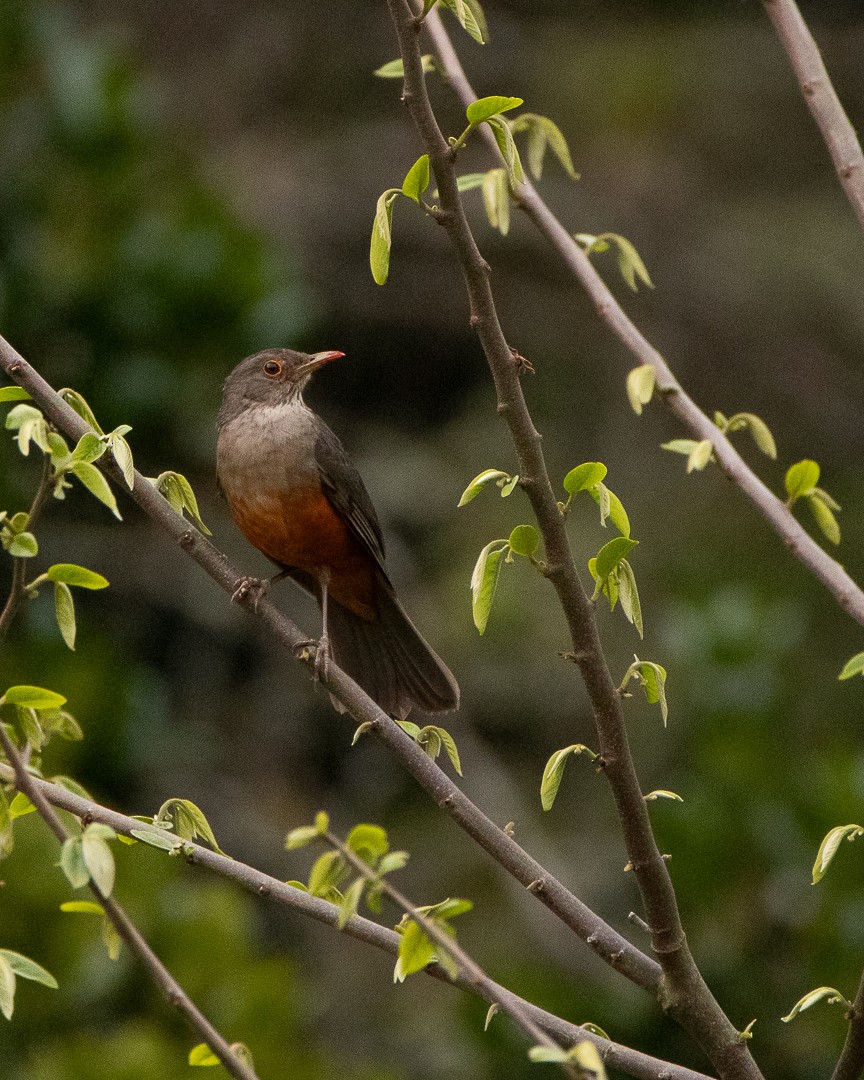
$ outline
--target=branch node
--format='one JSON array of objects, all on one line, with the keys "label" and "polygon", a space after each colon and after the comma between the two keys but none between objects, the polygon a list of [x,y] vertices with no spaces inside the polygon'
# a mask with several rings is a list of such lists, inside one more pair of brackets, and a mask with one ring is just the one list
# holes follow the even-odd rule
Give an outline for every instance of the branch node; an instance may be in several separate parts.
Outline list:
[{"label": "branch node", "polygon": [[7,368],[8,372],[13,374],[19,372],[22,368],[22,364],[19,362],[15,362]]},{"label": "branch node", "polygon": [[265,883],[259,884],[258,891],[259,895],[265,896],[270,893],[270,887]]},{"label": "branch node", "polygon": [[634,912],[632,910],[628,915],[628,920],[638,927],[650,936],[651,934],[651,930],[647,922]]},{"label": "branch node", "polygon": [[541,894],[545,889],[545,882],[541,879],[536,879],[527,886],[528,891],[536,895]]},{"label": "branch node", "polygon": [[476,331],[481,324],[482,320],[480,316],[476,314],[471,314],[469,321],[469,326]]},{"label": "branch node", "polygon": [[192,530],[187,530],[179,537],[178,544],[185,550],[189,550],[194,544],[196,540],[196,533]]}]

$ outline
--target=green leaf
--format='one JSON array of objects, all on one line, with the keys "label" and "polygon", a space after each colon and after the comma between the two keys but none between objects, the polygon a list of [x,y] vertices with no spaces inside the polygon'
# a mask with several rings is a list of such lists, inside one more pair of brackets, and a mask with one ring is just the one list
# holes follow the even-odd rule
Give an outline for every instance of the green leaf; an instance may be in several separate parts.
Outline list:
[{"label": "green leaf", "polygon": [[483,634],[487,624],[501,567],[501,557],[507,547],[507,540],[495,540],[486,545],[480,554],[473,570],[471,581],[473,621],[479,633]]},{"label": "green leaf", "polygon": [[603,1061],[595,1045],[587,1039],[570,1048],[566,1058],[594,1080],[607,1080],[607,1075]]},{"label": "green leaf", "polygon": [[540,537],[536,528],[531,525],[519,525],[512,530],[508,540],[509,547],[515,554],[525,557],[533,556],[539,544]]},{"label": "green leaf", "polygon": [[[393,79],[404,77],[404,67],[402,59],[398,58],[381,66],[372,73],[379,78]],[[421,58],[423,72],[427,74],[436,71],[434,58],[431,54],[425,54]]]},{"label": "green leaf", "polygon": [[201,519],[196,498],[193,490],[186,477],[179,473],[172,471],[167,471],[160,474],[155,480],[151,481],[176,512],[181,514],[185,511],[200,532],[207,536],[212,535]]},{"label": "green leaf", "polygon": [[314,821],[314,825],[319,836],[325,836],[329,829],[329,815],[324,811],[318,811],[315,816]]},{"label": "green leaf", "polygon": [[77,913],[92,914],[100,916],[104,916],[105,912],[103,906],[93,901],[68,901],[60,904],[60,910],[65,913]]},{"label": "green leaf", "polygon": [[841,843],[845,839],[852,841],[859,837],[864,836],[864,828],[856,824],[835,827],[828,832],[820,845],[812,872],[812,883],[815,884],[822,880]]},{"label": "green leaf", "polygon": [[600,581],[605,581],[622,560],[639,543],[627,537],[619,536],[611,540],[601,548],[596,557],[596,571]]},{"label": "green leaf", "polygon": [[289,832],[285,841],[285,848],[288,850],[295,850],[304,847],[318,838],[319,834],[317,830],[314,826],[303,826],[294,829]]},{"label": "green leaf", "polygon": [[47,578],[53,582],[60,582],[72,586],[95,590],[103,589],[109,585],[108,580],[100,574],[75,564],[64,563],[52,565],[47,572]]},{"label": "green leaf", "polygon": [[210,1049],[206,1043],[200,1043],[191,1049],[188,1058],[188,1062],[189,1066],[204,1067],[217,1066],[221,1064],[219,1059]]},{"label": "green leaf", "polygon": [[2,698],[2,702],[39,710],[60,708],[65,704],[67,699],[58,693],[38,687],[26,685],[18,685],[8,689]]},{"label": "green leaf", "polygon": [[501,497],[504,498],[508,497],[513,491],[519,480],[519,475],[517,474],[508,479],[507,482],[501,485]]},{"label": "green leaf", "polygon": [[91,493],[100,501],[109,508],[118,519],[122,520],[114,495],[106,479],[96,466],[84,461],[79,461],[69,469]]},{"label": "green leaf", "polygon": [[73,598],[69,586],[61,582],[55,582],[55,614],[57,623],[64,641],[70,650],[75,650],[76,622]]},{"label": "green leaf", "polygon": [[653,395],[656,383],[656,376],[652,364],[645,364],[630,370],[627,377],[627,393],[630,404],[636,414],[641,415],[644,406],[650,402]]},{"label": "green leaf", "polygon": [[403,868],[407,863],[409,859],[409,852],[398,850],[388,852],[382,857],[376,871],[380,877]]},{"label": "green leaf", "polygon": [[484,1023],[484,1032],[488,1030],[491,1021],[500,1009],[499,1003],[492,1003],[487,1011]]},{"label": "green leaf", "polygon": [[407,174],[402,185],[402,193],[420,205],[422,201],[422,196],[430,184],[430,162],[428,154],[424,154],[416,161]]},{"label": "green leaf", "polygon": [[344,859],[338,851],[329,851],[320,856],[311,869],[308,881],[308,891],[313,895],[329,899],[333,889],[337,889],[346,874],[347,869]]},{"label": "green leaf", "polygon": [[484,15],[477,0],[440,0],[441,4],[453,12],[460,24],[472,38],[480,44],[484,44],[487,38]]},{"label": "green leaf", "polygon": [[386,283],[389,273],[390,254],[392,239],[392,205],[393,197],[392,190],[387,190],[380,196],[377,203],[370,244],[370,266],[373,278],[377,284],[382,285]]},{"label": "green leaf", "polygon": [[101,935],[109,957],[112,961],[116,961],[119,957],[122,946],[122,939],[111,921],[106,916],[101,923]]},{"label": "green leaf", "polygon": [[110,896],[113,889],[115,877],[115,865],[113,853],[107,843],[98,835],[91,835],[92,826],[88,826],[81,840],[81,845],[83,860],[91,878],[103,896]]},{"label": "green leaf", "polygon": [[569,1061],[568,1052],[562,1048],[558,1047],[549,1047],[540,1045],[529,1048],[528,1054],[529,1060],[535,1063],[547,1063],[564,1064]]},{"label": "green leaf", "polygon": [[458,503],[458,507],[462,507],[475,498],[483,489],[488,484],[493,481],[500,479],[510,480],[507,473],[500,470],[490,469],[486,469],[476,476],[469,484],[463,492]]},{"label": "green leaf", "polygon": [[87,884],[90,879],[90,874],[83,856],[82,841],[80,837],[71,837],[64,842],[61,849],[60,866],[70,884],[73,889],[80,888]]},{"label": "green leaf", "polygon": [[509,111],[522,105],[524,100],[518,97],[500,96],[488,96],[475,101],[467,107],[466,114],[468,121],[475,126],[495,115]]},{"label": "green leaf", "polygon": [[514,133],[527,130],[528,136],[527,150],[530,170],[537,180],[541,180],[545,153],[548,148],[552,150],[567,173],[573,180],[579,180],[579,175],[574,169],[568,145],[563,134],[554,122],[547,117],[532,113],[524,113],[511,122]]},{"label": "green leaf", "polygon": [[584,490],[590,490],[603,481],[607,474],[607,467],[599,462],[586,462],[570,470],[563,480],[563,486],[570,495],[574,495]]},{"label": "green leaf", "polygon": [[367,881],[362,877],[358,877],[345,892],[343,899],[339,906],[339,913],[337,921],[337,925],[340,930],[344,928],[348,922],[357,912]]},{"label": "green leaf", "polygon": [[510,189],[506,170],[502,168],[497,168],[488,171],[483,177],[482,190],[485,211],[491,227],[500,231],[502,236],[506,236],[509,232],[510,220]]},{"label": "green leaf", "polygon": [[785,477],[785,486],[790,506],[800,497],[809,493],[811,489],[817,485],[820,477],[820,467],[816,462],[809,459],[804,459],[789,467]]},{"label": "green leaf", "polygon": [[827,1004],[843,1004],[852,1007],[845,997],[833,987],[820,987],[808,993],[797,1002],[789,1014],[781,1018],[782,1022],[787,1023],[794,1019],[802,1012],[808,1009],[820,1001],[827,1000]]},{"label": "green leaf", "polygon": [[99,459],[107,451],[107,444],[95,432],[86,432],[79,440],[70,456],[70,463],[82,461],[91,463]]},{"label": "green leaf", "polygon": [[694,471],[702,471],[712,459],[713,451],[713,443],[708,439],[695,443],[688,459],[687,466],[687,473]]},{"label": "green leaf", "polygon": [[443,727],[434,727],[437,733],[452,765],[458,775],[462,777],[462,769],[457,747],[453,737]]},{"label": "green leaf", "polygon": [[36,808],[29,798],[21,791],[17,792],[8,808],[9,821],[13,821],[29,814],[35,812]]},{"label": "green leaf", "polygon": [[499,115],[494,115],[485,120],[492,130],[504,160],[510,186],[515,189],[524,180],[524,176],[520,157],[509,125],[506,119]]},{"label": "green leaf", "polygon": [[46,740],[38,715],[35,710],[17,706],[17,719],[26,740],[36,752],[40,751]]},{"label": "green leaf", "polygon": [[394,971],[394,982],[403,982],[407,976],[423,969],[435,958],[435,946],[416,922],[409,921],[400,939],[396,965]]},{"label": "green leaf", "polygon": [[657,789],[644,796],[645,801],[655,801],[659,799],[675,801],[683,803],[683,798],[674,792],[664,789]]},{"label": "green leaf", "polygon": [[736,413],[726,423],[726,429],[730,432],[744,428],[749,428],[754,441],[761,452],[772,459],[776,459],[777,455],[776,443],[770,430],[763,420],[757,415],[750,413]]},{"label": "green leaf", "polygon": [[845,665],[838,678],[840,680],[845,680],[850,678],[857,674],[864,674],[864,651],[852,657]]},{"label": "green leaf", "polygon": [[465,192],[482,186],[486,173],[470,173],[457,177],[457,189],[461,192]]},{"label": "green leaf", "polygon": [[175,833],[179,838],[192,841],[199,837],[205,840],[208,845],[220,854],[224,854],[217,842],[211,827],[204,813],[193,803],[189,800],[180,798],[171,798],[162,805],[156,816],[156,824],[173,819]]},{"label": "green leaf", "polygon": [[161,833],[151,829],[130,829],[131,836],[144,843],[157,849],[171,853],[175,852],[182,842],[175,838],[167,837]]},{"label": "green leaf", "polygon": [[14,1010],[14,1000],[16,985],[16,977],[8,961],[0,953],[0,1012],[7,1020],[11,1020]]},{"label": "green leaf", "polygon": [[661,448],[679,454],[690,456],[697,445],[696,441],[688,439],[677,439],[661,444]]},{"label": "green leaf", "polygon": [[[631,529],[628,516],[619,498],[603,483],[599,483],[593,488],[588,489],[589,493],[600,506],[601,510],[601,524],[605,526],[606,515],[611,520],[621,535],[629,539]],[[607,496],[608,498],[608,509],[604,515]]]},{"label": "green leaf", "polygon": [[107,435],[108,445],[116,463],[121,470],[129,490],[133,490],[135,472],[132,451],[127,441],[119,430]]},{"label": "green leaf", "polygon": [[31,400],[31,395],[22,387],[15,385],[0,386],[0,403]]},{"label": "green leaf", "polygon": [[38,552],[38,543],[35,536],[29,532],[25,531],[16,534],[9,543],[8,548],[9,554],[17,558],[29,558],[35,556]]},{"label": "green leaf", "polygon": [[100,435],[104,434],[93,413],[83,396],[76,391],[65,387],[58,392],[61,397]]},{"label": "green leaf", "polygon": [[830,542],[836,545],[841,542],[841,535],[838,523],[832,511],[821,496],[820,489],[813,488],[806,497],[812,513],[821,531]]},{"label": "green leaf", "polygon": [[639,634],[640,638],[644,638],[644,630],[640,600],[633,570],[628,560],[622,559],[617,569],[616,579],[621,606],[626,618],[633,624]]},{"label": "green leaf", "polygon": [[662,665],[649,661],[641,661],[637,657],[628,672],[623,684],[625,686],[631,672],[635,675],[645,693],[646,699],[649,704],[659,703],[661,711],[664,727],[667,725],[668,715],[668,708],[665,694],[666,670]]},{"label": "green leaf", "polygon": [[548,811],[552,808],[560,786],[567,761],[570,756],[584,753],[592,760],[596,759],[597,755],[583,744],[574,744],[555,752],[549,759],[544,769],[541,785],[541,802],[544,810]]},{"label": "green leaf", "polygon": [[43,967],[27,957],[19,953],[10,950],[0,949],[0,954],[6,961],[16,976],[39,983],[53,989],[58,989],[58,984],[55,978]]},{"label": "green leaf", "polygon": [[389,842],[386,831],[381,827],[370,824],[358,824],[351,830],[346,840],[346,846],[365,862],[374,867],[380,858],[389,851]]}]

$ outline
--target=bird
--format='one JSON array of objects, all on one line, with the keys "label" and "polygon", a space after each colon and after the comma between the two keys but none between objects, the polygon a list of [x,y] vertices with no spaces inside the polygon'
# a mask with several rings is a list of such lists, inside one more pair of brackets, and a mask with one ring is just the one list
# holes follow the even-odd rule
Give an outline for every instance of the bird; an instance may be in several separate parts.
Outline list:
[{"label": "bird", "polygon": [[[460,689],[448,667],[419,633],[399,601],[385,567],[384,542],[376,511],[361,477],[338,437],[303,400],[303,391],[315,371],[346,354],[334,349],[310,354],[273,347],[245,358],[226,377],[217,424],[217,481],[233,519],[248,541],[280,569],[269,581],[288,576],[316,598],[322,614],[322,635],[316,649],[316,672],[324,673],[330,657],[389,715],[403,721],[413,707],[430,714],[458,709]],[[267,589],[268,581],[244,578],[237,592]]]}]

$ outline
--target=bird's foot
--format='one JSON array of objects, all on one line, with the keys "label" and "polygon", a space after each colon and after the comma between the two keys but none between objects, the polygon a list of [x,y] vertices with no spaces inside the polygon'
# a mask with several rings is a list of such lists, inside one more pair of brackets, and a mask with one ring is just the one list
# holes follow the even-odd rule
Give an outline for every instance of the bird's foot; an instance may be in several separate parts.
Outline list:
[{"label": "bird's foot", "polygon": [[239,603],[251,595],[253,599],[253,609],[256,613],[259,603],[269,590],[271,580],[258,578],[253,576],[244,576],[238,580],[231,598],[232,602]]},{"label": "bird's foot", "polygon": [[314,660],[313,675],[315,681],[323,681],[327,679],[329,665],[330,653],[329,639],[324,635],[320,640],[310,639],[304,639],[294,645],[292,650],[298,659],[305,660],[309,658],[310,652],[314,649],[315,656]]}]

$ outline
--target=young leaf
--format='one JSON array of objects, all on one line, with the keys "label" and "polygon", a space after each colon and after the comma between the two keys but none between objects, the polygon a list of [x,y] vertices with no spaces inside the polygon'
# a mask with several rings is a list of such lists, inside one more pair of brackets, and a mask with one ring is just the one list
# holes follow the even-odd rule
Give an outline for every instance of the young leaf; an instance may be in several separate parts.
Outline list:
[{"label": "young leaf", "polygon": [[119,430],[107,435],[107,442],[116,463],[121,470],[129,490],[133,490],[135,470],[131,449],[123,434]]},{"label": "young leaf", "polygon": [[667,725],[668,715],[668,708],[665,694],[666,670],[662,665],[649,661],[640,661],[637,657],[629,670],[622,686],[626,685],[630,672],[633,672],[643,689],[647,700],[649,704],[659,703],[664,727]]},{"label": "young leaf", "polygon": [[574,169],[568,145],[563,134],[554,122],[546,116],[530,113],[523,113],[512,122],[513,132],[528,131],[528,152],[529,168],[536,179],[541,180],[544,158],[547,147],[551,149],[569,176],[576,181],[580,176]]},{"label": "young leaf", "polygon": [[109,585],[108,580],[100,574],[75,564],[63,563],[52,565],[47,572],[48,580],[91,590],[103,589]]},{"label": "young leaf", "polygon": [[461,764],[457,747],[453,737],[444,728],[436,727],[435,730],[444,748],[453,767],[458,775],[462,776]]},{"label": "young leaf", "polygon": [[593,1080],[607,1080],[607,1075],[603,1061],[595,1045],[587,1039],[570,1048],[566,1058]]},{"label": "young leaf", "polygon": [[170,820],[172,815],[176,835],[181,839],[193,841],[200,836],[215,851],[224,854],[217,843],[211,827],[204,813],[193,803],[189,800],[178,798],[171,798],[164,803],[156,815],[156,824],[160,824],[164,821]]},{"label": "young leaf", "polygon": [[601,548],[596,557],[596,571],[600,581],[605,581],[622,560],[639,543],[627,537],[619,536],[611,540]]},{"label": "young leaf", "polygon": [[[383,65],[374,71],[373,75],[382,78],[392,79],[404,77],[404,67],[402,59],[400,58]],[[426,54],[421,57],[422,67],[424,73],[430,73],[436,71],[435,66],[434,57],[430,54]]]},{"label": "young leaf", "polygon": [[0,954],[6,961],[16,976],[22,978],[39,983],[53,989],[58,989],[58,984],[55,978],[43,967],[27,957],[19,953],[10,950],[0,949]]},{"label": "young leaf", "polygon": [[338,888],[346,873],[347,869],[344,859],[338,851],[329,851],[320,856],[311,869],[308,881],[308,890],[311,894],[329,900],[333,890]]},{"label": "young leaf", "polygon": [[488,1030],[491,1021],[500,1009],[499,1003],[494,1003],[489,1006],[484,1022],[484,1032]]},{"label": "young leaf", "polygon": [[479,4],[478,0],[440,0],[441,4],[453,12],[460,24],[472,38],[480,44],[484,44],[487,37],[485,25],[485,19]]},{"label": "young leaf", "polygon": [[827,539],[836,546],[841,540],[840,528],[832,510],[822,496],[821,489],[813,488],[806,496],[809,506],[818,526]]},{"label": "young leaf", "polygon": [[106,479],[96,466],[84,461],[80,461],[71,466],[70,470],[94,496],[111,510],[115,517],[122,520],[114,495]]},{"label": "young leaf", "polygon": [[512,530],[508,540],[509,547],[515,554],[525,557],[532,557],[538,548],[540,536],[536,528],[530,525],[519,525]]},{"label": "young leaf", "polygon": [[713,453],[713,444],[708,439],[695,443],[689,456],[687,464],[687,473],[703,470],[711,460]]},{"label": "young leaf", "polygon": [[794,1019],[802,1012],[823,1000],[827,1000],[827,1004],[843,1004],[851,1008],[851,1005],[841,993],[832,987],[820,987],[808,993],[797,1002],[789,1014],[781,1018],[782,1022],[787,1023]]},{"label": "young leaf", "polygon": [[499,148],[504,159],[510,186],[514,189],[525,180],[520,157],[509,125],[506,119],[499,115],[492,115],[485,120],[492,130]]},{"label": "young leaf", "polygon": [[524,100],[518,97],[496,96],[488,96],[475,101],[467,107],[466,114],[468,121],[475,126],[495,115],[509,111],[522,105]]},{"label": "young leaf", "polygon": [[616,571],[616,580],[621,607],[626,617],[637,630],[640,638],[644,638],[644,632],[641,605],[634,573],[628,559],[622,559]]},{"label": "young leaf", "polygon": [[394,982],[403,982],[407,976],[424,968],[435,958],[435,946],[416,922],[409,921],[400,939],[396,966],[394,970]]},{"label": "young leaf", "polygon": [[619,498],[601,482],[587,490],[601,508],[601,525],[605,526],[606,516],[610,519],[622,536],[629,538],[631,529],[628,516]]},{"label": "young leaf", "polygon": [[62,582],[55,582],[55,614],[57,623],[64,641],[70,650],[75,649],[76,627],[74,604],[70,587]]},{"label": "young leaf", "polygon": [[480,554],[474,568],[471,581],[473,621],[480,635],[484,633],[488,620],[501,566],[501,557],[509,544],[506,540],[495,540],[486,545]]},{"label": "young leaf", "polygon": [[367,881],[362,877],[358,877],[345,892],[343,899],[339,906],[339,913],[337,921],[337,925],[340,930],[344,928],[348,922],[357,912]]},{"label": "young leaf", "polygon": [[91,878],[103,896],[110,896],[113,889],[115,877],[115,866],[113,854],[110,848],[101,835],[92,833],[93,825],[86,828],[81,840],[81,847],[84,863]]},{"label": "young leaf", "polygon": [[107,443],[94,432],[88,432],[81,436],[70,456],[68,464],[81,461],[91,463],[99,459],[107,451]]},{"label": "young leaf", "polygon": [[404,868],[410,858],[408,852],[398,850],[389,852],[382,857],[378,865],[377,870],[378,875],[381,876],[398,870]]},{"label": "young leaf", "polygon": [[65,841],[61,849],[60,867],[73,889],[83,887],[90,879],[90,874],[83,857],[82,842],[81,837],[71,837]]},{"label": "young leaf", "polygon": [[528,1054],[529,1060],[535,1063],[547,1063],[564,1064],[568,1063],[569,1059],[568,1051],[560,1047],[549,1047],[540,1045],[529,1048]]},{"label": "young leaf", "polygon": [[9,805],[8,810],[9,821],[13,821],[20,817],[25,816],[35,811],[36,807],[24,793],[19,791],[16,794]]},{"label": "young leaf", "polygon": [[16,985],[16,976],[8,961],[0,953],[0,1012],[7,1020],[11,1020],[14,1010],[14,1000]]},{"label": "young leaf", "polygon": [[133,837],[148,845],[163,851],[173,853],[182,845],[181,841],[167,837],[153,829],[133,829],[129,831]]},{"label": "young leaf", "polygon": [[594,760],[598,756],[583,744],[574,744],[555,752],[549,759],[544,769],[541,785],[541,802],[544,810],[548,811],[552,808],[560,786],[567,761],[570,756],[584,753]]},{"label": "young leaf", "polygon": [[457,189],[461,192],[465,192],[482,186],[486,173],[469,173],[457,177]]},{"label": "young leaf", "polygon": [[[763,420],[757,415],[750,413],[739,413],[734,415],[726,422],[725,429],[731,432],[745,427],[749,429],[756,445],[765,455],[773,459],[777,457],[776,443],[770,430]],[[725,426],[721,424],[717,426]]]},{"label": "young leaf", "polygon": [[498,230],[504,236],[508,235],[510,223],[510,190],[506,170],[502,168],[490,169],[484,176],[482,184],[482,194],[487,217],[491,227]]},{"label": "young leaf", "polygon": [[210,1049],[206,1043],[201,1043],[193,1047],[188,1056],[188,1062],[189,1066],[204,1067],[217,1066],[221,1064],[219,1059]]},{"label": "young leaf", "polygon": [[104,434],[93,413],[83,396],[76,391],[68,388],[63,388],[58,393],[78,414],[87,423],[100,435]]},{"label": "young leaf", "polygon": [[380,858],[384,856],[389,850],[389,842],[386,831],[381,827],[370,824],[360,824],[353,827],[346,840],[346,846],[365,862],[374,867]]},{"label": "young leaf", "polygon": [[476,476],[465,489],[460,498],[458,507],[462,507],[472,500],[482,491],[485,486],[493,481],[500,479],[509,479],[508,474],[500,470],[490,469],[486,469]]},{"label": "young leaf", "polygon": [[599,462],[586,462],[570,470],[566,475],[563,481],[563,486],[570,495],[574,495],[584,490],[590,490],[603,481],[607,474],[607,467]]},{"label": "young leaf", "polygon": [[65,913],[79,913],[94,914],[100,916],[104,916],[105,912],[103,906],[93,901],[68,901],[60,904],[60,910]]},{"label": "young leaf", "polygon": [[817,485],[820,477],[820,467],[816,462],[809,459],[804,459],[789,467],[785,477],[785,485],[789,507],[801,496],[808,494],[811,489]]},{"label": "young leaf", "polygon": [[402,185],[402,193],[420,205],[422,201],[422,196],[430,184],[430,163],[428,154],[424,154],[416,161],[407,174]]},{"label": "young leaf", "polygon": [[627,377],[627,394],[632,408],[637,415],[641,415],[644,406],[650,402],[655,388],[656,376],[652,364],[646,364],[635,368],[631,369]]},{"label": "young leaf", "polygon": [[1,700],[8,704],[14,704],[24,708],[30,708],[38,710],[55,709],[62,707],[67,699],[58,693],[38,687],[26,685],[18,685],[8,689]]},{"label": "young leaf", "polygon": [[845,839],[852,841],[859,837],[864,836],[864,828],[859,825],[854,824],[832,828],[823,839],[818,851],[812,872],[812,883],[815,884],[822,880],[841,843]]},{"label": "young leaf", "polygon": [[644,796],[645,801],[654,801],[661,799],[682,802],[684,801],[682,797],[674,792],[664,789],[658,789],[649,793]]},{"label": "young leaf", "polygon": [[845,680],[850,678],[857,674],[864,674],[864,651],[852,657],[845,665],[838,677],[839,680]]},{"label": "young leaf", "polygon": [[212,535],[201,519],[196,498],[193,490],[186,477],[179,473],[172,471],[162,472],[157,478],[150,480],[177,513],[181,514],[185,511],[198,530],[205,535]]},{"label": "young leaf", "polygon": [[38,543],[35,536],[31,532],[23,531],[13,536],[8,545],[7,549],[10,555],[17,558],[27,558],[34,557],[38,552]]},{"label": "young leaf", "polygon": [[665,449],[672,452],[688,456],[689,457],[692,453],[694,449],[698,444],[693,440],[687,439],[677,439],[661,444],[661,448]]},{"label": "young leaf", "polygon": [[0,403],[5,403],[15,401],[22,401],[31,400],[31,395],[22,387],[15,385],[0,386]]},{"label": "young leaf", "polygon": [[303,826],[294,829],[289,832],[285,841],[285,848],[288,850],[295,850],[305,846],[317,839],[319,835],[317,829],[313,826]]},{"label": "young leaf", "polygon": [[392,237],[392,190],[387,190],[380,196],[377,203],[370,244],[370,266],[373,278],[377,284],[382,285],[386,283],[389,273],[389,266]]}]

